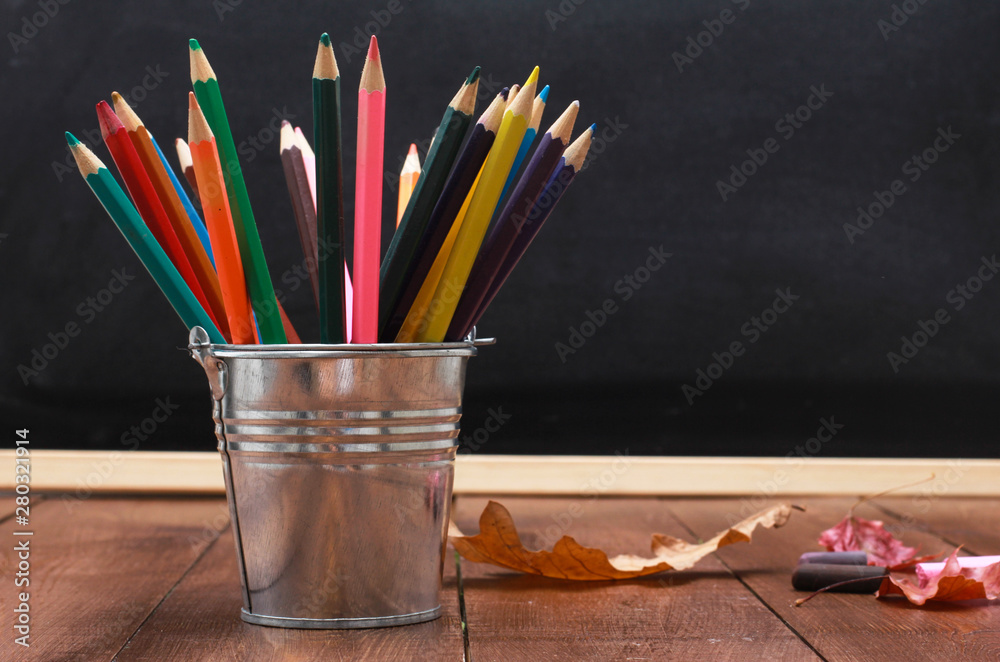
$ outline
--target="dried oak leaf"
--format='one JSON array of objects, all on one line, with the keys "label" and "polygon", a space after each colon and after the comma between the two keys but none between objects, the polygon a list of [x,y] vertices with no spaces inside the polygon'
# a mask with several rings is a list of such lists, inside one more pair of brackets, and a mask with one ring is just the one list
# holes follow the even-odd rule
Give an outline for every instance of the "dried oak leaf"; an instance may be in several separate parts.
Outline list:
[{"label": "dried oak leaf", "polygon": [[724,546],[739,542],[750,541],[752,532],[756,527],[775,528],[782,526],[789,518],[792,508],[789,504],[776,505],[749,517],[702,543],[696,544],[661,534],[653,534],[651,543],[652,559],[631,555],[620,555],[610,559],[602,550],[582,546],[571,537],[565,536],[555,543],[552,550],[530,551],[522,545],[511,515],[503,505],[491,500],[480,517],[480,534],[467,537],[452,523],[449,533],[449,539],[457,551],[469,561],[487,563],[527,573],[554,578],[590,581],[633,578],[670,570],[683,570],[691,567],[703,557]]},{"label": "dried oak leaf", "polygon": [[940,601],[953,601],[983,599],[997,599],[1000,595],[1000,562],[985,566],[963,568],[959,565],[957,548],[945,562],[943,569],[933,574],[926,575],[924,579],[916,584],[905,577],[886,576],[875,597],[891,595],[904,595],[912,604],[923,605],[927,600]]},{"label": "dried oak leaf", "polygon": [[906,546],[885,529],[882,521],[866,519],[854,516],[852,510],[839,524],[822,532],[818,540],[819,544],[825,547],[827,551],[864,551],[868,556],[868,565],[877,565],[890,568],[903,566],[914,562],[918,549]]}]

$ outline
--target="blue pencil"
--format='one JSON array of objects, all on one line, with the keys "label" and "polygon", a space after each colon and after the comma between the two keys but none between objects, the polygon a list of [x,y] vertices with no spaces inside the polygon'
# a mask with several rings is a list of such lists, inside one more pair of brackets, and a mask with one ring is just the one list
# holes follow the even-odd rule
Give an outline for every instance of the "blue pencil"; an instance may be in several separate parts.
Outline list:
[{"label": "blue pencil", "polygon": [[206,226],[198,214],[186,192],[181,185],[173,169],[167,160],[154,137],[150,133],[150,139],[161,160],[168,175],[183,205],[191,223],[212,264],[213,268],[216,267]]},{"label": "blue pencil", "polygon": [[525,159],[537,134],[549,94],[549,86],[545,85],[534,101],[531,120],[525,134],[503,188],[494,214],[498,213],[508,192],[514,181],[521,165]]}]

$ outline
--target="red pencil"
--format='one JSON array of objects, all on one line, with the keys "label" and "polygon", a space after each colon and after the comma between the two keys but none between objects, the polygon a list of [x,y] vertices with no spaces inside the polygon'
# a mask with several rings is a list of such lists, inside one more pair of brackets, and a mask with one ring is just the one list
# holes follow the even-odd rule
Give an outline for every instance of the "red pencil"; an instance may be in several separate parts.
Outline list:
[{"label": "red pencil", "polygon": [[[129,193],[132,198],[141,217],[202,306],[219,329],[223,329],[212,310],[178,238],[148,176],[123,124],[105,100],[96,105],[102,135]],[[231,342],[231,337],[226,337],[227,342]]]}]

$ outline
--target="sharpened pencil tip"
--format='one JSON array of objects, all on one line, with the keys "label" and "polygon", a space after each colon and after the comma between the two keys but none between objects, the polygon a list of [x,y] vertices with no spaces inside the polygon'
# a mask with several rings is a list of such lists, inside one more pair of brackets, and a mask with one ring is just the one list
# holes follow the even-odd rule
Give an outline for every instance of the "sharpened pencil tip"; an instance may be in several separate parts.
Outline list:
[{"label": "sharpened pencil tip", "polygon": [[415,143],[411,143],[411,144],[408,151],[408,156],[412,156],[410,155],[417,156],[418,154],[417,147]]},{"label": "sharpened pencil tip", "polygon": [[80,144],[80,142],[71,132],[67,131],[65,133],[65,137],[69,146],[72,147]]},{"label": "sharpened pencil tip", "polygon": [[189,40],[189,48],[192,50],[199,50],[201,49],[200,45],[197,40],[197,39],[192,38],[190,39]]},{"label": "sharpened pencil tip", "polygon": [[377,40],[374,34],[371,37],[367,58],[374,61],[380,59],[379,49],[378,45]]},{"label": "sharpened pencil tip", "polygon": [[523,87],[527,87],[529,85],[533,83],[537,83],[539,75],[539,68],[540,67],[536,66],[531,73],[525,83]]},{"label": "sharpened pencil tip", "polygon": [[476,66],[468,77],[466,81],[466,85],[470,85],[475,82],[479,78],[480,74],[481,66]]},{"label": "sharpened pencil tip", "polygon": [[510,89],[509,87],[505,87],[503,88],[502,88],[499,94],[506,101],[508,97]]},{"label": "sharpened pencil tip", "polygon": [[546,85],[539,94],[543,102],[547,102],[549,95],[550,86]]},{"label": "sharpened pencil tip", "polygon": [[598,124],[594,123],[588,129],[591,133],[592,134],[596,132],[597,125]]},{"label": "sharpened pencil tip", "polygon": [[321,36],[320,38],[320,42],[325,46],[331,46],[331,41],[328,33],[324,32]]}]

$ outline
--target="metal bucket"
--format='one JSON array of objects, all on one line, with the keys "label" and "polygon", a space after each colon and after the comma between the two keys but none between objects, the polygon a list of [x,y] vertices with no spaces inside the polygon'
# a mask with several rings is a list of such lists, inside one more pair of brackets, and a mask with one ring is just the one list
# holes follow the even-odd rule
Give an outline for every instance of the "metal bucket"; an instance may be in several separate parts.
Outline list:
[{"label": "metal bucket", "polygon": [[320,345],[211,345],[206,331],[196,326],[190,333],[188,349],[208,375],[243,591],[242,619],[253,624],[297,628],[367,628],[423,622],[439,617],[441,581],[466,363],[486,341],[436,344]]}]

